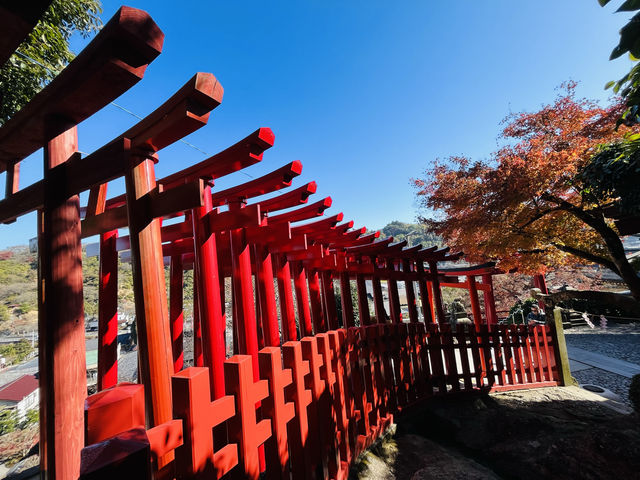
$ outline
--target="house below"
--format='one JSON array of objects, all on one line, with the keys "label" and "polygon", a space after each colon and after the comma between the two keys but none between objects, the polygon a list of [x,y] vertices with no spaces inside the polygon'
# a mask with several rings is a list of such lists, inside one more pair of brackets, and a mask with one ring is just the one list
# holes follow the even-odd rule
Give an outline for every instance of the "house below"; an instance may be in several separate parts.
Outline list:
[{"label": "house below", "polygon": [[15,409],[19,422],[25,419],[27,411],[39,407],[39,384],[36,375],[23,375],[17,379],[1,387],[0,388],[0,408],[8,408]]}]

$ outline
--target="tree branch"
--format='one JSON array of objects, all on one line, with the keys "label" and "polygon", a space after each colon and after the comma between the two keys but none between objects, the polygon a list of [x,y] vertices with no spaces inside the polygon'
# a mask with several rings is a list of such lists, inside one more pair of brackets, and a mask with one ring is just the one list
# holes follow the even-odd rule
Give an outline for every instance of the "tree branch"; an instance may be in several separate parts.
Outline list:
[{"label": "tree branch", "polygon": [[587,260],[591,262],[599,264],[609,269],[618,275],[621,275],[615,263],[607,258],[596,255],[567,245],[559,244],[555,242],[550,242],[554,247],[562,251]]}]

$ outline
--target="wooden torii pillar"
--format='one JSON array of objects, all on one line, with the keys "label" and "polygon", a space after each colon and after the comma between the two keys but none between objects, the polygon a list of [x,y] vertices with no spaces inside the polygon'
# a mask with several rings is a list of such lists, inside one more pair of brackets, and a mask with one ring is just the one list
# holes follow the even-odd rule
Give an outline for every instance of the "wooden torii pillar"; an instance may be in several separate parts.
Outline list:
[{"label": "wooden torii pillar", "polygon": [[437,321],[441,324],[446,323],[446,318],[443,306],[440,284],[438,274],[437,261],[429,261],[429,270],[431,274],[431,282],[432,290],[433,302],[435,306],[435,310]]},{"label": "wooden torii pillar", "polygon": [[483,295],[485,310],[487,318],[487,323],[490,325],[494,325],[498,323],[498,319],[496,309],[492,278],[494,277],[490,274],[482,274],[482,284],[487,286],[487,288],[483,290]]},{"label": "wooden torii pillar", "polygon": [[[30,211],[40,210],[37,230],[39,239],[39,302],[40,444],[41,469],[48,478],[65,479],[78,478],[84,426],[83,412],[86,384],[79,208],[78,194],[99,182],[121,176],[124,168],[123,143],[110,146],[111,163],[105,163],[104,148],[83,159],[77,149],[76,125],[125,92],[143,77],[146,67],[161,52],[163,34],[146,13],[123,6],[70,65],[6,123],[0,131],[0,171],[7,171],[7,194],[0,207],[0,221],[9,222]],[[40,147],[44,147],[44,179],[19,191],[19,163]],[[11,6],[7,11],[3,5],[0,25],[9,38],[0,48],[3,62],[12,52],[15,41],[27,34],[36,21],[4,26],[13,19]],[[42,11],[43,2],[38,2],[33,11]]]}]

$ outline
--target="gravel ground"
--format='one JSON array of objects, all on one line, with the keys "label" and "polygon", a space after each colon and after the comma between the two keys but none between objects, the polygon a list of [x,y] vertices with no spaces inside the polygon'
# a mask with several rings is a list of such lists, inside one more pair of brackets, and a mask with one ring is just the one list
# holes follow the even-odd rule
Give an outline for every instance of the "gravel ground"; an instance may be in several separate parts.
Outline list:
[{"label": "gravel ground", "polygon": [[[611,324],[605,329],[600,328],[597,322],[596,328],[592,329],[588,326],[566,329],[565,334],[567,345],[572,346],[636,364],[640,364],[640,324]],[[631,379],[597,368],[592,368],[571,373],[580,384],[592,384],[601,386],[620,396],[624,403],[629,404],[628,393]]]}]

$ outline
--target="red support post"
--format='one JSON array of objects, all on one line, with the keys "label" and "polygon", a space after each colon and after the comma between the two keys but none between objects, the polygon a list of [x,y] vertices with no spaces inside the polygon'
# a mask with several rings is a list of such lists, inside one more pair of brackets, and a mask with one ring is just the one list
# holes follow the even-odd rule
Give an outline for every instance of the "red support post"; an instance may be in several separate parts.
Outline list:
[{"label": "red support post", "polygon": [[197,272],[194,268],[193,275],[194,275],[193,294],[193,343],[194,367],[203,367],[204,363],[202,345],[202,332],[200,318],[199,295],[197,285]]},{"label": "red support post", "polygon": [[202,338],[202,349],[204,365],[209,368],[210,382],[213,398],[217,399],[224,395],[224,362],[226,357],[225,346],[225,331],[226,327],[223,308],[221,301],[218,263],[217,254],[216,237],[210,228],[209,215],[212,209],[211,187],[207,186],[203,193],[204,201],[202,206],[192,210],[192,218],[194,245],[194,269],[197,273],[193,286],[197,285],[198,293],[199,316]]},{"label": "red support post", "polygon": [[236,443],[230,443],[215,452],[212,430],[236,415],[236,410],[233,396],[226,395],[212,402],[209,381],[209,374],[205,368],[190,367],[180,372],[172,377],[172,386],[174,398],[173,414],[175,418],[182,420],[183,426],[184,446],[176,451],[176,470],[187,478],[194,478],[200,480],[219,479],[232,470],[238,463],[238,447]]},{"label": "red support post", "polygon": [[370,257],[373,267],[372,283],[374,302],[374,309],[377,321],[376,323],[386,323],[387,314],[385,308],[382,293],[381,282],[375,255]]},{"label": "red support post", "polygon": [[433,301],[435,312],[438,323],[443,324],[447,321],[443,306],[439,280],[438,276],[437,261],[429,261],[429,268],[431,276],[432,291]]},{"label": "red support post", "polygon": [[260,374],[261,378],[268,381],[269,389],[269,395],[262,403],[262,416],[271,419],[273,434],[265,443],[266,468],[266,478],[275,480],[290,477],[287,425],[295,417],[295,407],[294,402],[287,402],[285,398],[285,389],[291,385],[293,380],[291,369],[283,369],[280,347],[267,347],[259,352]]},{"label": "red support post", "polygon": [[340,272],[340,289],[342,313],[343,328],[355,327],[353,304],[351,293],[351,285],[349,275],[347,272]]},{"label": "red support post", "polygon": [[169,311],[171,327],[172,347],[174,367],[174,373],[177,373],[184,368],[184,354],[183,335],[184,321],[183,298],[183,268],[182,255],[176,255],[171,257],[170,264],[170,287],[169,296],[170,306]]},{"label": "red support post", "polygon": [[285,391],[287,401],[293,402],[295,407],[295,415],[288,427],[288,433],[291,455],[291,463],[293,478],[311,478],[312,468],[312,448],[313,438],[309,436],[308,408],[312,401],[312,392],[306,388],[306,379],[310,372],[309,361],[303,360],[301,343],[297,341],[289,341],[282,346],[283,362],[286,368],[292,370],[293,386]]},{"label": "red support post", "polygon": [[322,285],[322,289],[324,300],[326,317],[329,331],[339,328],[338,323],[336,303],[333,279],[333,275],[331,271],[323,271],[321,275]]},{"label": "red support post", "polygon": [[[536,274],[533,279],[535,287],[540,289],[542,294],[549,294],[544,274]],[[545,304],[541,298],[538,302],[539,307],[544,310]]]},{"label": "red support post", "polygon": [[266,346],[277,346],[281,345],[277,309],[275,299],[275,293],[272,260],[271,254],[266,246],[255,245],[256,277],[256,288],[260,303],[260,310],[262,322],[262,329]]},{"label": "red support post", "polygon": [[[391,318],[393,323],[402,323],[403,321],[399,297],[397,282],[395,278],[389,278],[388,281],[389,298]],[[395,265],[393,261],[389,261],[388,267],[393,270],[395,270]]]},{"label": "red support post", "polygon": [[84,420],[83,415],[84,401],[86,397],[86,377],[81,238],[78,195],[67,197],[60,183],[63,179],[53,178],[52,170],[71,159],[77,152],[77,133],[75,125],[61,119],[50,119],[47,123],[47,141],[44,152],[44,169],[45,191],[44,206],[38,227],[40,263],[39,296],[39,345],[40,399],[40,449],[41,469],[48,478],[62,480],[78,478],[80,471],[80,456],[83,445]]},{"label": "red support post", "polygon": [[[259,379],[258,358],[258,344],[257,327],[254,304],[250,246],[246,242],[244,229],[236,229],[231,232],[231,251],[232,277],[235,309],[233,321],[237,329],[239,342],[238,351],[242,354],[251,355],[255,380]],[[236,211],[244,207],[240,202],[232,202],[229,206],[230,211]]]},{"label": "red support post", "polygon": [[294,305],[292,289],[292,281],[291,277],[290,264],[285,256],[277,256],[277,274],[278,290],[280,302],[280,309],[282,320],[282,327],[283,335],[286,341],[293,341],[298,339],[297,329],[296,329]]},{"label": "red support post", "polygon": [[308,279],[309,287],[309,293],[311,308],[313,326],[315,334],[322,333],[328,331],[322,306],[322,299],[320,289],[320,285],[319,274],[317,270],[313,270],[310,274]]},{"label": "red support post", "polygon": [[490,326],[498,323],[498,319],[496,309],[493,286],[492,278],[492,274],[486,274],[482,276],[482,282],[484,285],[488,285],[488,288],[483,290],[483,294],[484,300],[485,310],[487,318],[487,322]]},{"label": "red support post", "polygon": [[306,270],[301,261],[294,264],[295,272],[294,281],[298,316],[300,324],[301,337],[313,335],[309,302],[309,294],[307,286]]},{"label": "red support post", "polygon": [[402,269],[406,276],[405,279],[405,288],[407,301],[408,305],[409,317],[411,323],[415,323],[418,322],[418,313],[417,309],[415,292],[414,287],[414,283],[409,274],[411,273],[411,263],[409,259],[403,259],[402,264]]},{"label": "red support post", "polygon": [[367,294],[366,287],[365,278],[363,274],[358,273],[356,276],[356,281],[358,296],[358,306],[359,312],[360,326],[363,326],[371,324],[371,319],[370,314]]},{"label": "red support post", "polygon": [[[137,156],[132,159],[132,168],[125,176],[132,260],[133,285],[136,302],[136,318],[139,341],[139,378],[144,385],[147,410],[150,426],[155,426],[170,421],[172,417],[171,376],[173,372],[172,351],[164,272],[161,238],[161,220],[152,218],[149,204],[139,202],[140,199],[156,188],[155,171],[155,159],[150,156]],[[174,458],[172,453],[159,460],[159,469]]]},{"label": "red support post", "polygon": [[268,382],[264,380],[255,381],[256,373],[260,376],[258,372],[252,372],[253,357],[246,355],[236,355],[225,362],[225,384],[227,392],[235,396],[236,414],[228,422],[229,439],[238,444],[240,477],[258,480],[261,472],[261,463],[259,451],[259,447],[267,441],[271,435],[271,422],[267,419],[258,421],[256,415],[256,406],[269,395]]},{"label": "red support post", "polygon": [[477,287],[475,277],[474,275],[467,276],[469,287],[469,292],[471,303],[472,311],[474,322],[477,328],[484,323],[482,318],[478,296]]},{"label": "red support post", "polygon": [[118,255],[116,247],[118,233],[117,230],[104,233],[100,237],[100,262],[98,311],[99,316],[98,329],[98,372],[97,387],[99,391],[115,386],[118,382],[117,342],[118,324],[117,304],[118,300]]}]

